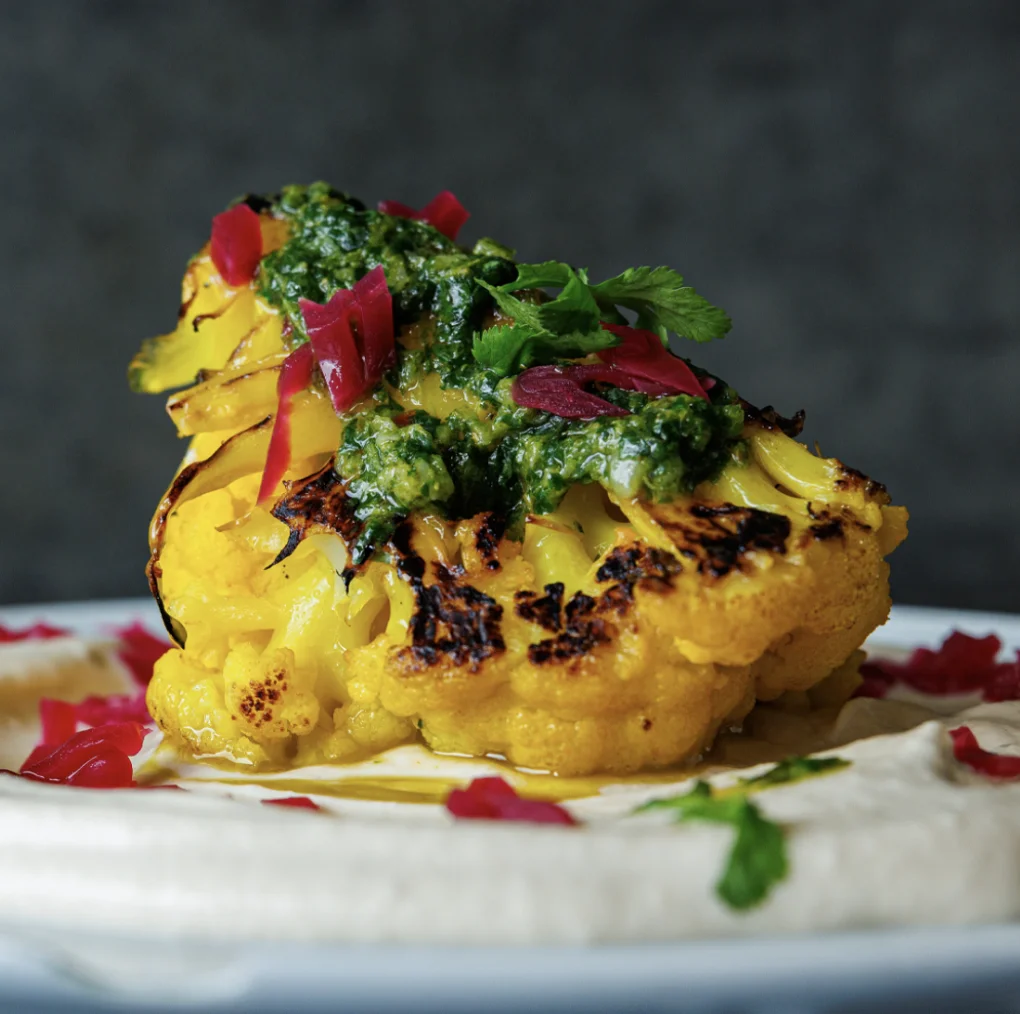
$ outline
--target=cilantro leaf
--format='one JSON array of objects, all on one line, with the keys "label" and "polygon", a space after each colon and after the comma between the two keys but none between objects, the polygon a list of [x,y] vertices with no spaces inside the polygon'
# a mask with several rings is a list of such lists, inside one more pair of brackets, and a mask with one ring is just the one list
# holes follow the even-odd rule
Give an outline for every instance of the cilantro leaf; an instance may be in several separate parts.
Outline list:
[{"label": "cilantro leaf", "polygon": [[699,780],[687,794],[648,801],[634,811],[669,810],[678,822],[696,820],[732,826],[737,831],[723,874],[715,886],[721,899],[736,910],[745,910],[762,903],[773,886],[787,877],[788,867],[784,835],[781,827],[763,816],[761,812],[748,798],[749,794],[773,786],[791,783],[848,767],[851,762],[839,757],[818,758],[793,756],[785,759],[759,776],[740,779],[737,785],[717,792],[706,782]]},{"label": "cilantro leaf", "polygon": [[694,820],[728,825],[734,828],[736,835],[721,876],[716,885],[716,892],[724,902],[736,910],[745,910],[762,903],[772,888],[786,877],[788,868],[784,835],[781,827],[764,817],[758,808],[742,794],[716,796],[708,783],[699,780],[688,794],[650,801],[638,808],[637,812],[661,809],[671,810],[677,821]]},{"label": "cilantro leaf", "polygon": [[482,279],[478,279],[478,283],[490,293],[501,311],[508,316],[513,318],[514,326],[523,325],[539,331],[544,329],[539,313],[539,305],[533,302],[524,301],[504,291],[502,287],[494,286]]},{"label": "cilantro leaf", "polygon": [[[600,331],[600,308],[586,283],[584,273],[580,275],[567,265],[549,261],[546,265],[520,265],[521,275],[516,282],[496,287],[482,280],[478,282],[492,294],[501,311],[514,318],[515,322],[542,329],[552,335],[560,335],[578,331]],[[529,281],[533,278],[545,278],[544,284],[561,286],[562,290],[556,298],[541,303],[522,300],[510,294],[511,289],[537,287],[530,284],[520,285],[521,276]],[[544,270],[550,265],[564,269],[552,280],[553,272]],[[533,276],[527,272],[531,268],[539,269],[538,275]]]},{"label": "cilantro leaf", "polygon": [[780,826],[762,816],[758,808],[745,799],[737,826],[737,834],[723,875],[717,884],[717,893],[732,909],[745,910],[756,906],[764,901],[772,887],[787,877],[788,867],[784,834]]},{"label": "cilantro leaf", "polygon": [[535,337],[532,347],[532,360],[569,359],[580,358],[592,353],[618,345],[621,340],[610,332],[599,329],[592,331],[577,331],[549,336],[539,335]]},{"label": "cilantro leaf", "polygon": [[528,288],[562,288],[566,286],[571,277],[575,275],[574,271],[567,263],[554,261],[547,261],[542,263],[532,264],[517,264],[518,277],[512,282],[499,286],[505,291],[513,291]]},{"label": "cilantro leaf", "polygon": [[500,376],[506,376],[523,368],[529,358],[528,352],[534,340],[543,333],[539,330],[520,323],[496,325],[476,334],[473,339],[472,351],[474,359],[482,366],[495,372]]},{"label": "cilantro leaf", "polygon": [[683,282],[683,277],[671,268],[662,266],[654,268],[647,267],[629,268],[619,275],[590,287],[599,304],[604,307],[623,306],[639,312],[639,326],[655,330],[661,327],[673,331],[680,336],[703,342],[722,337],[730,330],[731,322],[725,312],[711,304]]},{"label": "cilantro leaf", "polygon": [[525,324],[501,324],[487,329],[473,338],[472,354],[478,363],[502,376],[518,372],[537,362],[548,362],[552,360],[578,358],[617,344],[619,339],[605,331],[587,332],[573,332],[557,335],[533,328]]},{"label": "cilantro leaf", "polygon": [[586,282],[571,270],[559,296],[555,300],[539,305],[539,316],[546,329],[552,333],[559,335],[571,332],[597,332],[601,330],[600,309]]},{"label": "cilantro leaf", "polygon": [[767,771],[754,777],[739,779],[742,785],[759,789],[783,784],[787,784],[850,766],[851,762],[842,758],[834,757],[822,758],[793,756],[783,760]]},{"label": "cilantro leaf", "polygon": [[[496,325],[475,336],[472,348],[473,357],[481,365],[503,376],[519,371],[539,360],[546,362],[579,357],[619,344],[620,338],[601,328],[599,306],[591,294],[585,275],[557,262],[549,262],[544,265],[521,265],[518,281],[497,287],[479,279],[479,283],[490,293],[502,313],[513,318],[513,322]],[[548,285],[562,284],[562,292],[554,299],[539,303],[520,299],[506,290],[521,287],[522,277],[530,288],[531,280],[544,279]]]},{"label": "cilantro leaf", "polygon": [[[700,342],[724,335],[731,325],[728,316],[684,284],[681,276],[668,267],[635,267],[596,285],[590,283],[586,271],[558,261],[517,265],[517,279],[496,287],[479,279],[504,315],[514,318],[512,324],[494,327],[475,337],[473,352],[476,362],[504,376],[540,360],[549,361],[580,356],[619,344],[601,326],[602,322],[625,323],[620,306],[637,312],[637,327],[655,331],[666,344],[667,329]],[[512,293],[523,290],[559,288],[557,297],[540,302],[521,299]]]}]

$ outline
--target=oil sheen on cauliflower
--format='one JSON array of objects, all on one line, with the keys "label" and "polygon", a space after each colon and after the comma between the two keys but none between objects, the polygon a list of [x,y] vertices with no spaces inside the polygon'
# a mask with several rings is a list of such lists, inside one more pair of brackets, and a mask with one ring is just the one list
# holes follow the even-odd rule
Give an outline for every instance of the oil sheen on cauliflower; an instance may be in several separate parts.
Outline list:
[{"label": "oil sheen on cauliflower", "polygon": [[[504,757],[516,765],[568,774],[629,771],[690,761],[707,748],[721,727],[738,726],[756,701],[814,688],[845,663],[889,612],[887,556],[906,535],[906,511],[890,504],[884,488],[838,462],[809,452],[784,419],[746,407],[717,476],[662,502],[596,481],[574,482],[553,509],[510,520],[495,509],[460,516],[420,508],[395,518],[369,556],[353,552],[366,527],[350,485],[336,470],[346,422],[338,418],[320,384],[297,395],[292,422],[292,464],[276,502],[255,506],[276,404],[276,380],[288,349],[282,313],[251,289],[227,290],[205,251],[193,260],[185,284],[185,308],[178,330],[149,349],[135,376],[138,386],[154,390],[191,383],[169,401],[177,432],[191,440],[184,462],[153,520],[148,576],[178,646],[159,661],[147,695],[151,712],[168,739],[186,751],[260,768],[347,761],[418,739],[437,751]],[[442,421],[483,409],[469,394],[425,369],[410,384],[386,385],[386,403]],[[266,245],[283,242],[278,221],[265,221]],[[411,351],[419,338],[407,330],[399,340]]]}]

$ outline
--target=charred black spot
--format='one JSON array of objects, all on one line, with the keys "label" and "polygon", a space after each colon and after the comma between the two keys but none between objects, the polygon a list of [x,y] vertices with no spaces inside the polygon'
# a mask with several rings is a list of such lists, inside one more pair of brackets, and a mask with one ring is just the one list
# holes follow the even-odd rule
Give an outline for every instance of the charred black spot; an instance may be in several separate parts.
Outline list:
[{"label": "charred black spot", "polygon": [[820,521],[810,526],[810,531],[815,539],[821,541],[842,537],[844,533],[843,523],[841,519],[833,517],[826,520]]},{"label": "charred black spot", "polygon": [[399,572],[412,581],[412,583],[423,582],[426,568],[425,562],[421,557],[416,554],[407,557],[401,558],[397,565]]},{"label": "charred black spot", "polygon": [[600,601],[578,591],[570,600],[564,610],[565,618],[564,629],[555,637],[530,645],[528,651],[530,662],[539,665],[552,661],[564,662],[576,659],[590,652],[599,645],[610,643],[616,632],[615,627],[598,615]]},{"label": "charred black spot", "polygon": [[472,586],[437,583],[416,589],[417,608],[411,623],[412,645],[409,651],[417,663],[430,667],[445,658],[457,667],[469,663],[475,668],[486,658],[506,648],[500,632],[502,608],[491,598]]},{"label": "charred black spot", "polygon": [[246,194],[241,199],[240,203],[247,205],[253,212],[260,213],[271,210],[274,201],[279,200],[280,194],[265,196],[254,194]]},{"label": "charred black spot", "polygon": [[419,670],[445,662],[457,667],[469,665],[474,672],[486,658],[505,650],[501,629],[503,609],[496,601],[473,586],[459,583],[458,576],[439,564],[435,568],[437,580],[429,586],[424,583],[425,561],[415,552],[411,543],[412,527],[405,521],[394,532],[391,545],[398,555],[397,569],[410,583],[415,594],[416,606],[410,625],[412,645],[399,651],[398,656],[409,661],[411,670]]},{"label": "charred black spot", "polygon": [[274,566],[289,557],[305,537],[317,531],[330,531],[339,534],[347,547],[351,546],[360,534],[363,526],[355,515],[355,502],[348,496],[346,488],[330,464],[308,479],[286,484],[287,493],[272,509],[273,516],[287,525],[290,530],[288,542],[269,566]]},{"label": "charred black spot", "polygon": [[653,721],[648,718],[643,718],[641,727],[643,731],[649,731],[653,726]]},{"label": "charred black spot", "polygon": [[517,615],[552,632],[558,632],[562,629],[561,614],[565,587],[562,581],[545,585],[545,595],[540,597],[533,591],[520,591],[515,594],[516,605],[515,610]]},{"label": "charred black spot", "polygon": [[[576,659],[600,645],[609,643],[617,633],[616,628],[606,617],[610,615],[623,616],[633,605],[635,586],[639,584],[651,590],[671,587],[673,578],[682,572],[681,564],[673,555],[658,549],[634,546],[616,548],[597,571],[596,578],[601,583],[614,582],[598,598],[579,592],[575,593],[562,609],[563,619],[543,626],[558,632],[558,636],[529,646],[529,657],[534,664]],[[546,587],[547,593],[556,586],[551,585]],[[519,599],[529,593],[518,593]],[[534,600],[534,606],[543,600]]]},{"label": "charred black spot", "polygon": [[391,543],[397,554],[403,557],[409,557],[415,555],[411,543],[413,531],[412,525],[407,520],[396,527],[391,537]]},{"label": "charred black spot", "polygon": [[594,611],[597,601],[592,597],[577,591],[568,602],[565,609],[566,624],[568,628],[580,622]]},{"label": "charred black spot", "polygon": [[771,406],[766,406],[761,409],[742,399],[741,403],[747,421],[755,423],[764,429],[771,431],[777,430],[794,439],[802,432],[805,420],[805,410],[798,410],[792,418],[783,417]]},{"label": "charred black spot", "polygon": [[644,548],[637,546],[615,548],[596,573],[596,580],[600,582],[616,581],[633,587],[638,581],[649,580],[658,583],[671,584],[672,578],[682,573],[682,567],[674,555],[657,548]]},{"label": "charred black spot", "polygon": [[746,554],[751,551],[765,551],[784,554],[791,529],[790,520],[785,516],[758,509],[727,504],[714,505],[696,504],[688,511],[693,518],[708,523],[697,530],[690,529],[688,549],[698,561],[698,572],[719,578],[740,567]]},{"label": "charred black spot", "polygon": [[621,583],[612,586],[604,592],[600,598],[600,607],[603,612],[612,612],[620,616],[625,615],[634,601],[633,585],[628,583]]},{"label": "charred black spot", "polygon": [[482,516],[476,535],[475,542],[479,554],[486,563],[487,568],[491,570],[499,570],[500,564],[497,556],[499,543],[506,529],[506,518],[494,512],[490,512]]},{"label": "charred black spot", "polygon": [[596,580],[601,582],[626,580],[628,576],[636,565],[641,556],[642,551],[637,547],[631,547],[626,549],[620,548],[615,549],[600,567],[596,574]]},{"label": "charred black spot", "polygon": [[841,474],[834,483],[837,489],[845,491],[861,490],[868,496],[874,496],[889,502],[888,493],[885,485],[870,478],[858,470],[845,465],[840,462]]}]

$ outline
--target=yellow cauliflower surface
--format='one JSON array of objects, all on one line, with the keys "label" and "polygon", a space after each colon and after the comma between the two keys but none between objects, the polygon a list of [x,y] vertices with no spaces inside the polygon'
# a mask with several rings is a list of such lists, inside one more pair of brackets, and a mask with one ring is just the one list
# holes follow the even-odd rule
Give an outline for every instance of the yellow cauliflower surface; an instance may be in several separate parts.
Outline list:
[{"label": "yellow cauliflower surface", "polygon": [[[887,556],[906,535],[906,511],[890,505],[884,489],[833,459],[820,458],[786,433],[775,416],[748,410],[744,448],[718,478],[667,504],[611,496],[597,484],[574,486],[554,513],[526,518],[523,540],[508,538],[494,513],[456,520],[418,512],[408,517],[369,562],[353,566],[345,534],[352,510],[345,487],[326,481],[342,427],[323,391],[313,386],[294,401],[291,469],[275,503],[255,505],[276,405],[276,380],[286,351],[280,317],[250,290],[226,291],[205,253],[193,260],[185,286],[185,308],[178,330],[145,350],[137,366],[152,388],[201,380],[170,398],[170,416],[192,445],[152,524],[149,580],[179,646],[159,660],[148,693],[149,709],[168,739],[188,751],[255,767],[346,761],[420,738],[437,752],[501,756],[518,765],[568,775],[636,770],[692,760],[708,747],[721,727],[738,726],[755,702],[814,687],[847,661],[889,611]],[[462,394],[425,379],[410,391],[389,393],[404,405],[444,417]],[[152,379],[151,359],[168,364],[169,374]]]}]

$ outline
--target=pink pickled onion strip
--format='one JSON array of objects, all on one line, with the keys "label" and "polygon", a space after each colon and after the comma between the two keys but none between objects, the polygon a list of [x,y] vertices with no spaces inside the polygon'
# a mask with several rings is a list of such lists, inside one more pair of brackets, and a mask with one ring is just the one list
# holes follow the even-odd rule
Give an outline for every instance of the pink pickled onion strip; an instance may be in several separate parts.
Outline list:
[{"label": "pink pickled onion strip", "polygon": [[301,298],[299,303],[309,341],[292,353],[284,362],[278,383],[278,408],[257,503],[263,504],[270,500],[290,464],[290,414],[294,395],[309,385],[316,362],[322,374],[334,409],[341,416],[378,383],[385,371],[395,361],[395,334],[392,299],[383,268],[378,265],[357,282],[352,289],[337,290],[325,305]]},{"label": "pink pickled onion strip", "polygon": [[139,686],[147,686],[151,679],[155,662],[170,649],[171,645],[165,638],[154,636],[139,622],[135,621],[127,626],[114,629],[119,641],[117,655],[121,662],[129,669]]},{"label": "pink pickled onion strip", "polygon": [[336,412],[342,415],[376,385],[395,358],[395,334],[391,296],[382,266],[377,266],[356,283],[351,290],[338,290],[324,306],[302,298],[300,304],[310,342],[324,377]]},{"label": "pink pickled onion strip", "polygon": [[290,418],[294,396],[310,384],[314,365],[313,350],[310,344],[303,344],[291,353],[283,363],[277,384],[278,406],[257,501],[261,505],[269,500],[289,467],[291,451],[290,442]]},{"label": "pink pickled onion strip", "polygon": [[364,365],[351,324],[353,295],[351,290],[337,290],[325,306],[301,298],[300,303],[312,351],[323,375],[335,411],[339,414],[345,413],[358,401],[365,389]]},{"label": "pink pickled onion strip", "polygon": [[129,788],[134,786],[134,777],[133,766],[128,755],[115,749],[103,749],[98,751],[75,771],[61,780],[65,784],[85,788]]},{"label": "pink pickled onion strip", "polygon": [[138,753],[144,740],[144,729],[140,724],[133,722],[120,722],[82,731],[73,735],[65,742],[43,756],[36,756],[39,752],[38,748],[22,767],[20,773],[24,776],[46,781],[72,783],[67,781],[85,765],[99,756],[116,752],[128,758]]},{"label": "pink pickled onion strip", "polygon": [[485,819],[573,825],[578,823],[567,810],[553,802],[524,799],[502,778],[487,777],[473,780],[466,789],[454,789],[449,795],[445,804],[446,808],[453,816],[463,819]]},{"label": "pink pickled onion strip", "polygon": [[871,663],[866,663],[860,666],[859,673],[862,679],[862,683],[853,694],[854,697],[881,699],[885,697],[895,681],[887,676],[875,665]]},{"label": "pink pickled onion strip", "polygon": [[684,360],[672,354],[663,344],[659,336],[651,331],[603,322],[602,327],[623,339],[622,344],[612,348],[601,350],[597,354],[601,360],[626,372],[635,382],[635,389],[654,396],[666,394],[683,394],[707,400],[706,388]]},{"label": "pink pickled onion strip", "polygon": [[455,241],[460,230],[470,216],[468,212],[452,192],[445,190],[432,199],[421,211],[421,217],[448,238]]},{"label": "pink pickled onion strip", "polygon": [[254,276],[260,261],[263,247],[259,216],[245,204],[239,204],[213,218],[211,241],[211,256],[214,264],[223,279],[229,286],[236,287],[248,284]]},{"label": "pink pickled onion strip", "polygon": [[145,726],[153,722],[146,705],[146,695],[143,691],[136,694],[97,696],[89,696],[73,707],[76,721],[85,725],[96,727],[122,722],[135,722]]},{"label": "pink pickled onion strip", "polygon": [[1011,756],[992,753],[981,748],[972,730],[965,725],[950,731],[954,755],[957,761],[988,777],[998,779],[1013,779],[1020,778],[1020,756]]},{"label": "pink pickled onion strip", "polygon": [[373,388],[395,360],[395,334],[392,299],[382,266],[377,266],[356,283],[352,291],[358,320],[366,388]]},{"label": "pink pickled onion strip", "polygon": [[0,644],[34,640],[46,640],[72,636],[72,632],[66,629],[56,627],[41,622],[22,629],[14,629],[0,625]]},{"label": "pink pickled onion strip", "polygon": [[959,631],[953,631],[938,649],[918,648],[902,663],[881,659],[870,661],[860,668],[864,683],[855,696],[883,697],[897,682],[919,692],[933,696],[978,693],[987,701],[1020,700],[1020,653],[1011,661],[997,661],[1003,642],[993,634],[979,639]]},{"label": "pink pickled onion strip", "polygon": [[63,743],[76,733],[77,726],[76,705],[66,701],[44,698],[40,700],[39,709],[42,737],[41,746],[45,748],[55,748]]},{"label": "pink pickled onion strip", "polygon": [[420,219],[421,215],[417,210],[406,204],[393,200],[380,200],[377,205],[377,210],[382,213],[398,217],[413,219]]},{"label": "pink pickled onion strip", "polygon": [[321,811],[321,807],[319,806],[307,796],[293,796],[270,799],[265,799],[261,801],[265,805],[310,809],[317,811]]},{"label": "pink pickled onion strip", "polygon": [[591,419],[603,415],[618,416],[630,415],[628,411],[584,390],[584,384],[596,381],[606,382],[622,388],[634,389],[632,380],[621,371],[607,365],[538,366],[524,370],[515,380],[510,391],[515,402],[522,407],[538,409],[566,418]]},{"label": "pink pickled onion strip", "polygon": [[445,190],[440,193],[421,209],[416,210],[400,202],[387,200],[378,202],[378,210],[386,214],[425,221],[451,240],[455,241],[460,230],[470,216],[468,212],[451,191]]}]

